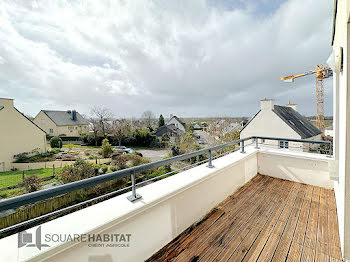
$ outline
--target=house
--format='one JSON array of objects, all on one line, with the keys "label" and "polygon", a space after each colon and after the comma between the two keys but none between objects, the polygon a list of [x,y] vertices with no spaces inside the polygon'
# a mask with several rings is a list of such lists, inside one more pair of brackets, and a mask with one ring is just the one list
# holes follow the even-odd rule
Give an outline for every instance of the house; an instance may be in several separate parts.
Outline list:
[{"label": "house", "polygon": [[75,137],[79,136],[84,133],[89,133],[89,122],[85,119],[75,110],[61,111],[41,110],[34,119],[33,122],[45,131],[48,135],[53,136],[64,136]]},{"label": "house", "polygon": [[177,137],[183,134],[184,133],[181,129],[177,128],[174,124],[172,124],[168,125],[159,127],[153,132],[152,131],[152,135],[156,135],[159,140],[161,140],[163,135],[166,134],[169,136],[171,142],[174,142],[176,137]]},{"label": "house", "polygon": [[[287,106],[274,105],[274,100],[265,99],[261,101],[261,107],[258,113],[253,116],[250,120],[243,128],[240,133],[240,138],[243,139],[251,136],[280,137],[294,139],[321,140],[321,131],[312,124],[303,116],[297,112],[297,105],[288,103]],[[308,149],[299,143],[289,143],[285,141],[275,141],[272,145],[272,141],[266,141],[271,147],[290,148],[304,150]],[[259,143],[265,143],[265,141],[259,141]]]},{"label": "house", "polygon": [[192,124],[193,128],[198,129],[204,129],[208,126],[206,122],[195,122],[193,123]]},{"label": "house", "polygon": [[185,133],[186,129],[185,128],[185,123],[182,122],[178,117],[174,116],[171,115],[171,116],[168,122],[167,122],[165,126],[158,127],[155,131],[152,132],[152,135],[156,135],[160,141],[161,139],[161,137],[165,134],[167,134],[172,142],[176,139],[175,138]]},{"label": "house", "polygon": [[168,126],[174,124],[176,128],[180,129],[183,133],[184,132],[186,131],[186,127],[185,123],[180,120],[177,116],[172,116],[171,114],[169,121],[165,124]]},{"label": "house", "polygon": [[0,171],[8,171],[11,167],[11,162],[13,162],[13,156],[25,152],[30,152],[34,150],[41,152],[46,152],[46,134],[44,130],[39,127],[14,107],[14,99],[0,98],[0,121],[1,125],[0,132]]},{"label": "house", "polygon": [[197,129],[201,129],[202,127],[200,123],[195,122],[194,124],[193,122],[193,128]]}]

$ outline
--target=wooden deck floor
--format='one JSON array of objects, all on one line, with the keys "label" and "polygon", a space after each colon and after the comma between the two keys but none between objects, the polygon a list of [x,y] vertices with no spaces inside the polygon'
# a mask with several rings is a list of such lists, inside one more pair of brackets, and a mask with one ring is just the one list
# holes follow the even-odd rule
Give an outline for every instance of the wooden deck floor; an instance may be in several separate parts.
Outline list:
[{"label": "wooden deck floor", "polygon": [[323,188],[292,182],[261,175],[259,174],[210,212],[203,220],[187,229],[175,239],[146,261],[293,261],[341,261],[341,255],[334,192]]}]

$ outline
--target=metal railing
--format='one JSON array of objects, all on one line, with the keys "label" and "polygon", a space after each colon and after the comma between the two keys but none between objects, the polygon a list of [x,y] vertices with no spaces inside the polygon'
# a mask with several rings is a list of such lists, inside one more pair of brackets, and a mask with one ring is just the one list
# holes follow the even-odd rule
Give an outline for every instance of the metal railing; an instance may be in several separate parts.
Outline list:
[{"label": "metal railing", "polygon": [[[133,167],[94,177],[62,185],[56,187],[27,194],[7,199],[0,202],[0,212],[7,210],[14,209],[29,204],[31,204],[57,196],[72,192],[76,190],[83,189],[116,179],[131,176],[131,186],[115,191],[118,192],[124,191],[131,188],[132,193],[127,199],[132,202],[143,197],[136,192],[137,183],[135,182],[137,173],[144,172],[148,170],[171,164],[175,162],[185,160],[202,155],[207,155],[209,159],[199,162],[201,163],[208,162],[207,168],[213,168],[213,151],[236,145],[241,149],[241,153],[245,153],[246,142],[250,140],[255,142],[255,147],[259,149],[259,140],[270,141],[275,141],[294,142],[312,144],[323,145],[329,148],[328,155],[332,155],[332,144],[328,141],[320,141],[300,139],[290,139],[284,138],[252,136],[244,139],[237,140],[227,143],[218,145],[208,148],[162,160]],[[73,208],[79,205],[86,204],[90,202],[96,201],[97,198],[101,199],[114,194],[116,192],[112,192],[93,199],[87,200],[81,203],[71,206]],[[8,231],[16,227],[16,225],[6,228],[0,230],[0,234]],[[47,217],[51,214],[56,215],[61,211],[59,210],[44,215],[41,217]],[[143,184],[160,178],[156,177],[142,182],[139,184]],[[18,224],[22,226],[29,222],[26,221]],[[61,209],[66,212],[70,207]],[[34,218],[33,222],[40,218]],[[228,152],[236,151],[234,149]],[[169,173],[175,173],[173,171]]]}]

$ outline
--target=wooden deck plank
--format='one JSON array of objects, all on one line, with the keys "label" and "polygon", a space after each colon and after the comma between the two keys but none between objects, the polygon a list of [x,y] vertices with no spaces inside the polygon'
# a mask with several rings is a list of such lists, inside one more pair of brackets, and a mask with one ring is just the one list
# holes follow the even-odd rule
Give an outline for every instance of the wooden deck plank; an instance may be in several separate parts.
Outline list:
[{"label": "wooden deck plank", "polygon": [[175,258],[174,261],[185,261],[189,258],[197,259],[201,254],[206,252],[213,245],[220,245],[225,237],[227,230],[233,227],[236,228],[240,225],[249,217],[256,211],[260,208],[266,197],[269,197],[269,192],[276,186],[277,182],[273,179],[269,179],[267,184],[263,190],[244,203],[244,205],[232,216],[227,219],[222,219],[221,221],[222,223],[212,230],[206,232],[205,236],[199,239],[195,239],[195,243],[181,252],[178,257]]},{"label": "wooden deck plank", "polygon": [[214,246],[208,250],[204,255],[199,256],[199,261],[210,261],[214,259],[219,255],[220,259],[216,259],[216,261],[222,261],[225,257],[230,258],[230,253],[225,253],[225,251],[232,250],[239,245],[251,229],[253,224],[261,227],[266,219],[270,212],[272,212],[275,207],[275,202],[276,198],[281,197],[282,193],[281,188],[276,187],[269,193],[270,197],[265,200],[257,212],[254,212],[250,218],[244,221],[240,226],[240,228],[230,228],[227,233],[223,242],[218,246]]},{"label": "wooden deck plank", "polygon": [[308,189],[306,193],[302,209],[300,215],[298,223],[293,238],[292,244],[291,244],[287,259],[288,262],[296,261],[300,261],[303,246],[306,232],[309,215],[309,214],[314,187],[312,186],[308,186]]},{"label": "wooden deck plank", "polygon": [[275,226],[262,251],[256,261],[271,261],[273,257],[276,248],[283,234],[285,228],[291,215],[296,202],[299,196],[305,192],[300,193],[299,189],[301,184],[297,184],[299,185],[298,191],[295,192],[295,196],[293,200],[288,202]]},{"label": "wooden deck plank", "polygon": [[307,188],[307,186],[303,185],[301,191],[300,189],[299,194],[292,209],[292,211],[281,237],[280,241],[278,244],[273,257],[272,261],[278,262],[279,261],[285,261],[287,257],[289,250],[289,248],[293,239],[294,234],[302,207],[304,201]]},{"label": "wooden deck plank", "polygon": [[327,205],[328,209],[328,245],[330,258],[331,257],[335,259],[341,260],[342,256],[341,255],[341,251],[339,234],[338,227],[337,213],[336,206],[334,191],[328,191]]},{"label": "wooden deck plank", "polygon": [[[223,254],[229,254],[229,261],[238,261],[243,260],[245,256],[251,247],[252,245],[264,228],[268,227],[271,222],[274,218],[274,214],[281,212],[290,199],[289,197],[294,188],[294,184],[289,182],[287,185],[281,183],[281,193],[278,197],[273,204],[274,206],[272,212],[268,214],[262,222],[265,224],[259,223],[255,224],[254,226],[247,236],[242,242],[236,250],[230,250],[228,246]],[[220,259],[225,255],[220,254]],[[280,207],[280,212],[279,210]]]},{"label": "wooden deck plank", "polygon": [[261,175],[257,175],[244,186],[239,189],[221,203],[199,222],[191,226],[146,261],[292,261],[341,261],[341,255],[334,191],[327,189],[269,177]]},{"label": "wooden deck plank", "polygon": [[[263,186],[271,180],[266,176],[261,175],[257,175],[247,183],[247,187],[243,186],[235,193],[218,205],[218,209],[222,210],[224,212],[223,216],[219,217],[221,223],[230,216],[234,214],[234,209],[231,207],[233,206],[237,207],[237,212],[243,204],[252,197],[264,191],[264,187]],[[172,250],[168,248],[164,248],[160,250],[163,254],[159,259],[159,260],[153,257],[151,261],[161,261],[174,259],[176,257],[188,246],[192,246],[197,239],[197,235],[201,234],[201,239],[203,239],[205,235],[210,235],[210,233],[213,229],[202,225],[195,227],[195,230],[187,229],[186,231],[192,233],[187,235],[187,238],[179,244],[174,248]],[[164,253],[161,250],[166,250],[166,249],[171,251]],[[220,223],[216,223],[215,225],[216,229]],[[168,245],[172,245],[171,241]],[[198,241],[196,244],[199,245]],[[194,227],[192,225],[190,228]]]},{"label": "wooden deck plank", "polygon": [[309,219],[305,236],[304,244],[302,254],[301,261],[308,261],[312,260],[312,262],[315,258],[316,246],[317,231],[318,225],[319,212],[320,196],[320,188],[315,186],[312,198],[310,210]]}]

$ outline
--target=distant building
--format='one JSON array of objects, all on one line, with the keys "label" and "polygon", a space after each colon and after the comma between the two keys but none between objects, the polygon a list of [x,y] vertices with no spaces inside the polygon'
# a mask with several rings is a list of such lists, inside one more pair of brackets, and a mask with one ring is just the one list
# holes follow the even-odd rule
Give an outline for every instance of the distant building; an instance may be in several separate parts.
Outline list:
[{"label": "distant building", "polygon": [[23,114],[14,107],[13,99],[0,98],[0,126],[1,124],[0,133],[0,172],[10,170],[10,164],[14,159],[14,155],[35,150],[42,153],[46,151],[46,132],[43,130],[30,120]]},{"label": "distant building", "polygon": [[79,136],[84,133],[89,133],[89,122],[86,120],[75,110],[61,111],[41,110],[38,114],[34,119],[33,122],[45,131],[48,135],[53,136],[72,136],[74,137]]},{"label": "distant building", "polygon": [[169,120],[166,124],[166,126],[168,126],[174,124],[176,128],[180,129],[183,133],[184,132],[186,131],[186,127],[185,123],[180,120],[177,116],[171,116]]},{"label": "distant building", "polygon": [[192,124],[193,128],[198,129],[204,129],[208,126],[206,122],[195,122],[193,123]]},{"label": "distant building", "polygon": [[[265,99],[261,101],[261,108],[258,113],[253,116],[240,132],[240,137],[241,139],[253,136],[278,137],[285,138],[296,139],[321,140],[321,130],[318,129],[303,116],[297,112],[297,105],[293,104],[289,104],[285,106],[274,105],[274,100]],[[282,148],[300,148],[302,151],[304,146],[299,143],[289,143],[286,141],[274,142],[270,141],[266,141],[266,144],[270,144],[272,146]],[[259,141],[259,143],[265,143],[265,141]],[[271,143],[277,144],[275,146]]]},{"label": "distant building", "polygon": [[167,134],[172,142],[173,141],[174,141],[176,137],[177,137],[185,133],[186,130],[185,123],[181,122],[179,118],[175,116],[171,116],[169,121],[167,122],[165,126],[158,127],[155,131],[152,132],[152,134],[157,136],[160,140],[164,134]]},{"label": "distant building", "polygon": [[325,136],[333,137],[334,136],[333,125],[326,127],[325,130]]}]

